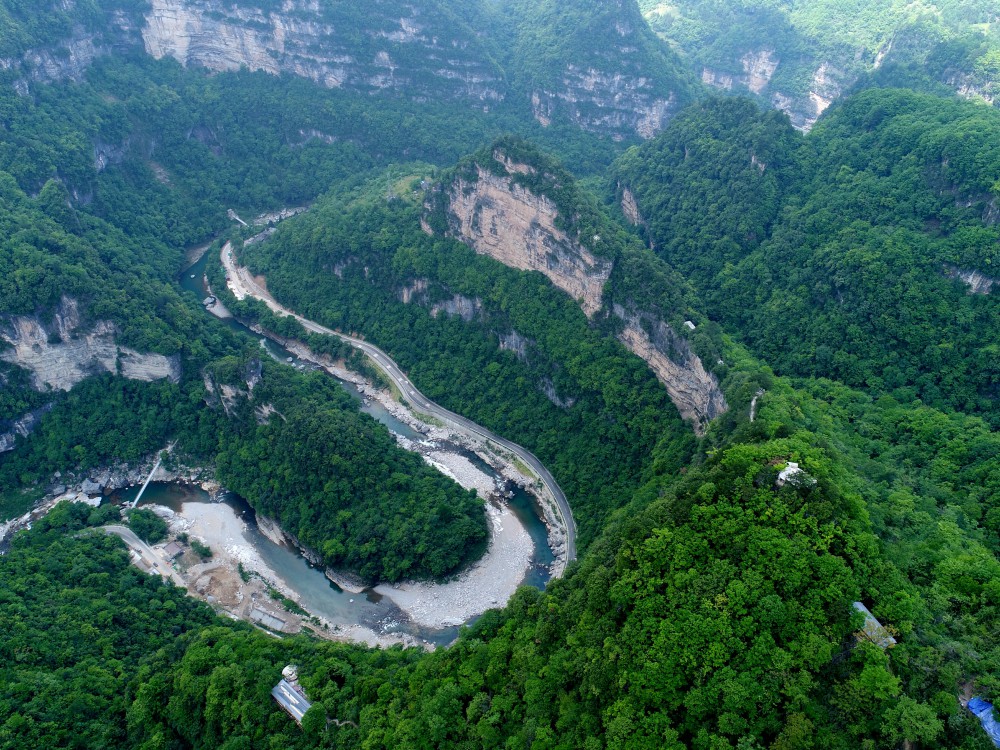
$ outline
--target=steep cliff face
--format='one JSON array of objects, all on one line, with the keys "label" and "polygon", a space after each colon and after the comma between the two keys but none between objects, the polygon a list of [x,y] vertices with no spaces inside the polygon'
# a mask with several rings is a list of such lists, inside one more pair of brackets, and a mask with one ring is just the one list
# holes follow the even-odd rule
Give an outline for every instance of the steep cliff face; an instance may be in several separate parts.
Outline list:
[{"label": "steep cliff face", "polygon": [[535,119],[545,127],[556,119],[568,120],[588,131],[611,136],[615,139],[654,137],[688,98],[691,75],[677,57],[653,36],[633,0],[534,0],[508,3],[506,23],[517,30],[518,41],[508,66],[515,78],[530,81],[528,94]]},{"label": "steep cliff face", "polygon": [[621,205],[623,213],[631,224],[635,226],[640,226],[645,223],[642,217],[635,197],[632,191],[627,186],[623,186],[619,183],[622,192]]},{"label": "steep cliff face", "polygon": [[478,100],[487,104],[502,100],[506,94],[503,75],[471,32],[439,10],[435,4],[375,0],[364,5],[320,3],[316,0],[285,0],[279,11],[263,10],[245,2],[237,6],[215,0],[152,0],[142,35],[147,52],[158,59],[169,56],[186,65],[202,66],[214,71],[237,70],[243,67],[273,74],[288,73],[307,78],[326,86],[369,90],[395,89],[414,99],[442,98]]},{"label": "steep cliff face", "polygon": [[38,424],[43,416],[52,409],[53,405],[49,404],[25,414],[12,422],[1,427],[6,431],[0,433],[0,453],[11,451],[15,448],[18,439],[28,437]]},{"label": "steep cliff face", "polygon": [[107,8],[111,0],[100,0],[97,8],[60,0],[51,34],[29,47],[1,44],[0,70],[15,70],[14,86],[27,95],[31,82],[81,78],[87,67],[101,55],[142,49],[157,59],[171,57],[184,64],[214,71],[250,70],[301,76],[324,86],[370,93],[386,90],[419,102],[449,100],[489,110],[507,102],[521,115],[527,104],[542,125],[569,121],[586,130],[616,138],[653,137],[690,96],[691,75],[677,57],[651,34],[632,0],[535,0],[496,5],[486,0],[373,0],[365,4],[311,0],[242,0],[238,3],[215,0],[148,0],[125,11]]},{"label": "steep cliff face", "polygon": [[[15,75],[14,86],[23,95],[28,94],[31,83],[43,83],[62,80],[81,80],[86,69],[98,58],[138,46],[141,42],[139,25],[136,21],[136,16],[119,9],[101,15],[99,27],[93,24],[85,25],[81,16],[80,22],[72,23],[67,34],[61,38],[47,40],[41,44],[39,39],[18,53],[0,57],[0,71],[10,71]],[[47,10],[51,13],[60,13],[71,20],[79,14],[74,0],[61,0],[56,10]]]},{"label": "steep cliff face", "polygon": [[828,62],[822,62],[811,74],[809,87],[802,92],[771,84],[782,60],[774,49],[765,48],[747,51],[740,59],[742,74],[730,74],[706,67],[702,69],[701,80],[708,85],[725,90],[744,89],[766,99],[773,107],[786,113],[796,128],[808,132],[822,114],[854,80]]},{"label": "steep cliff face", "polygon": [[40,391],[68,390],[88,376],[104,372],[119,373],[129,379],[148,381],[167,379],[177,383],[181,375],[180,358],[153,354],[144,354],[116,344],[116,326],[108,321],[99,321],[82,331],[79,307],[75,300],[64,297],[50,321],[45,322],[37,316],[9,317],[0,324],[0,337],[12,347],[0,353],[0,359],[20,366],[32,372],[33,387]]},{"label": "steep cliff face", "polygon": [[399,298],[405,304],[417,304],[429,309],[430,314],[435,317],[443,313],[447,315],[459,317],[467,322],[474,320],[479,316],[483,305],[482,300],[459,294],[453,294],[448,298],[442,299],[432,303],[428,291],[430,287],[429,279],[416,279],[399,290]]},{"label": "steep cliff face", "polygon": [[[500,149],[495,149],[486,168],[482,162],[461,173],[450,186],[445,186],[449,231],[477,251],[515,269],[540,271],[556,286],[577,300],[588,317],[593,317],[605,307],[604,291],[616,264],[613,258],[596,256],[559,224],[559,210],[551,198],[534,193],[518,180],[519,174],[559,182],[564,176],[540,174],[537,166],[513,160]],[[728,408],[716,378],[706,370],[686,339],[653,315],[614,304],[611,312],[626,322],[618,340],[649,365],[684,418],[690,421],[697,434],[703,434],[708,423]],[[501,337],[500,346],[525,357],[528,353],[523,338],[514,333]],[[414,290],[404,290],[404,296],[413,298]]]},{"label": "steep cliff face", "polygon": [[532,92],[531,97],[535,119],[547,127],[555,116],[561,114],[584,130],[611,135],[618,141],[632,134],[648,139],[656,135],[680,106],[677,96],[672,92],[665,96],[659,96],[652,78],[599,70],[594,67],[583,69],[568,64],[560,86],[552,90],[539,89]]},{"label": "steep cliff face", "polygon": [[[601,308],[604,285],[610,277],[613,264],[611,260],[597,257],[555,225],[558,211],[552,199],[534,194],[510,176],[500,176],[479,166],[474,180],[460,178],[450,187],[448,212],[451,232],[475,249],[477,253],[489,256],[512,268],[543,273],[556,286],[578,301],[587,315],[592,316]],[[515,172],[519,169],[534,169],[526,165],[513,165],[505,157],[499,156]]]},{"label": "steep cliff face", "polygon": [[968,287],[971,294],[987,295],[991,294],[994,288],[1000,288],[1000,279],[988,276],[977,270],[971,269],[964,269],[949,265],[945,267],[945,274],[950,278],[958,278]]},{"label": "steep cliff face", "polygon": [[619,340],[634,353],[645,361],[667,389],[672,401],[684,419],[690,421],[696,433],[702,435],[710,421],[728,410],[728,405],[716,378],[705,369],[700,359],[695,355],[686,339],[676,333],[671,326],[645,313],[627,310],[622,306],[614,305],[614,314],[626,323],[619,335]]}]

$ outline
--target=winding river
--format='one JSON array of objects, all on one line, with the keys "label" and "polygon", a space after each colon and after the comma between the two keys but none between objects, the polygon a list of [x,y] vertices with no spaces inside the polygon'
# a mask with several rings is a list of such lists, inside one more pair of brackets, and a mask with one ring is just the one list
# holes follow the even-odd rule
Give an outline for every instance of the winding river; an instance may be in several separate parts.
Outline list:
[{"label": "winding river", "polygon": [[[330,582],[320,569],[314,567],[293,547],[273,542],[258,530],[253,509],[241,498],[231,494],[223,500],[248,524],[247,539],[264,561],[297,595],[302,606],[333,624],[344,626],[359,625],[385,634],[404,633],[436,645],[449,643],[457,636],[458,627],[434,629],[417,626],[390,600],[371,590],[358,594],[344,592]],[[539,514],[535,499],[522,489],[516,487],[509,508],[531,536],[534,551],[522,584],[543,588],[550,578],[550,567],[556,558],[548,545],[548,531]],[[153,483],[143,497],[142,504],[164,505],[178,512],[184,503],[211,503],[210,497],[202,490],[183,485]],[[354,384],[335,378],[359,403],[360,409],[395,433],[412,440],[423,440],[424,436],[392,415],[375,399],[365,399]],[[196,295],[199,301],[208,295],[204,270],[208,257],[206,253],[180,277],[181,286]],[[270,339],[262,339],[262,345],[275,360],[299,368],[314,367],[311,363],[301,362],[294,354]],[[470,450],[458,449],[461,454],[490,476],[496,476],[495,472]],[[259,337],[232,317],[225,322],[235,329]]]}]

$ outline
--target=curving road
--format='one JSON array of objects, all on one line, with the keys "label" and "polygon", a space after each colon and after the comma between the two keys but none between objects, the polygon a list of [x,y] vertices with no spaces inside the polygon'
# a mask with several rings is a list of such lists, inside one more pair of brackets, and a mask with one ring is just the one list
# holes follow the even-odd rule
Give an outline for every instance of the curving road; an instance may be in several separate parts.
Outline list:
[{"label": "curving road", "polygon": [[155,569],[158,574],[169,577],[177,586],[185,587],[186,585],[179,575],[172,569],[169,562],[164,559],[144,542],[129,528],[121,525],[109,525],[101,528],[106,533],[115,535],[121,538],[127,545],[149,561],[157,564]]},{"label": "curving road", "polygon": [[230,243],[226,243],[221,252],[221,258],[232,288],[237,297],[250,296],[264,302],[275,313],[293,317],[306,329],[313,332],[338,337],[363,352],[397,387],[405,399],[422,412],[429,414],[458,431],[500,446],[514,454],[535,473],[554,499],[566,536],[567,563],[576,559],[576,527],[568,501],[555,479],[540,461],[528,450],[499,436],[479,425],[438,405],[424,396],[386,353],[368,342],[333,330],[301,316],[277,302],[254,278],[249,272],[235,261]]}]

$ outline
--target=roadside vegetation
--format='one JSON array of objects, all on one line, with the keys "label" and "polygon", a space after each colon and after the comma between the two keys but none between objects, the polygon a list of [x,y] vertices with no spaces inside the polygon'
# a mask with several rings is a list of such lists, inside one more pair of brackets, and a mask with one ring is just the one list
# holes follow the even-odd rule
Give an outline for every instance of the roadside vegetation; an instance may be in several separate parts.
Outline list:
[{"label": "roadside vegetation", "polygon": [[[373,581],[446,576],[482,550],[487,538],[482,502],[401,448],[330,379],[270,362],[257,343],[211,318],[175,284],[184,248],[229,233],[228,207],[248,215],[287,204],[314,207],[241,255],[282,302],[324,325],[363,335],[390,353],[428,397],[531,449],[553,473],[575,509],[581,557],[543,591],[525,588],[434,653],[275,637],[229,619],[129,564],[124,543],[93,528],[117,520],[118,509],[63,504],[11,539],[0,564],[0,748],[263,750],[322,748],[575,748],[793,750],[985,749],[989,740],[958,698],[972,693],[1000,701],[1000,322],[996,294],[971,294],[958,271],[999,279],[1000,116],[994,109],[916,91],[865,89],[835,105],[808,136],[748,99],[703,99],[679,114],[659,137],[632,149],[560,124],[544,129],[529,111],[481,111],[320,89],[307,81],[242,72],[213,75],[143,58],[101,60],[79,82],[32,86],[30,97],[0,86],[0,316],[50,315],[65,293],[79,300],[85,321],[112,320],[123,345],[182,357],[181,382],[139,383],[108,374],[89,378],[70,392],[35,391],[26,372],[5,363],[0,370],[0,424],[51,403],[34,434],[0,457],[0,513],[13,516],[62,475],[150,456],[172,440],[186,465],[211,461],[219,480],[336,566]],[[730,410],[697,439],[646,365],[616,342],[611,317],[590,319],[540,274],[515,272],[419,224],[434,213],[433,189],[397,176],[467,169],[506,130],[550,145],[551,157],[529,142],[505,138],[554,176],[549,188],[567,224],[604,237],[621,264],[608,289],[664,313],[698,318],[692,340],[726,392]],[[527,55],[518,85],[557,81],[586,18],[608,19],[614,3],[534,3],[536,38]],[[0,0],[0,53],[18,54],[69,24],[72,3],[32,16],[28,2]],[[314,337],[254,304],[226,300],[239,314],[336,357],[353,356],[331,337]],[[269,692],[291,662],[315,706],[299,728],[274,703]],[[864,602],[898,642],[886,649],[864,637],[854,602]],[[151,542],[163,531],[161,520],[137,510],[129,524]],[[605,206],[558,163],[560,153],[606,195]],[[475,302],[470,318],[430,310],[457,297]],[[618,214],[627,187],[642,219],[634,228]],[[97,168],[97,142],[122,147],[121,157]],[[95,2],[78,1],[82,26],[97,22]],[[797,17],[804,27],[832,25],[818,12]],[[299,140],[320,124],[338,138]],[[221,297],[221,268],[208,267]]]}]

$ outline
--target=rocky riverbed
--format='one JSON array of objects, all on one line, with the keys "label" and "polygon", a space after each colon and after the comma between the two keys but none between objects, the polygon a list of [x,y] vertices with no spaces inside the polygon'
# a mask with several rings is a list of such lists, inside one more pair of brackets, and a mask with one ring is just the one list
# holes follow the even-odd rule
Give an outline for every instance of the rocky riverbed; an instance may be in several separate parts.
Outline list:
[{"label": "rocky riverbed", "polygon": [[375,591],[391,599],[418,625],[434,629],[460,625],[491,608],[504,606],[523,580],[533,553],[533,543],[527,531],[508,507],[491,503],[486,507],[491,529],[489,549],[481,559],[449,581],[441,584],[413,582],[392,585],[384,584],[375,587]]}]

